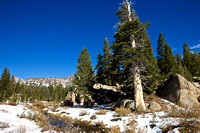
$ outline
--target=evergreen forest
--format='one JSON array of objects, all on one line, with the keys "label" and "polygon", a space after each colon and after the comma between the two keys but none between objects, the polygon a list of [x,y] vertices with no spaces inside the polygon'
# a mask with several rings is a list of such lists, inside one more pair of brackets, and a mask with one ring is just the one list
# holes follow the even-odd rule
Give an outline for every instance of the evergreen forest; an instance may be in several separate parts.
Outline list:
[{"label": "evergreen forest", "polygon": [[162,33],[158,33],[157,49],[156,47],[157,56],[154,56],[152,44],[146,28],[150,26],[150,22],[141,22],[136,12],[132,7],[132,2],[127,0],[128,1],[123,2],[116,14],[118,21],[116,32],[113,36],[115,40],[112,44],[106,36],[102,42],[104,45],[101,50],[97,53],[97,61],[96,66],[92,66],[92,62],[90,54],[86,47],[83,48],[79,55],[76,68],[77,70],[73,82],[71,86],[64,87],[60,84],[49,85],[48,87],[42,86],[21,84],[20,81],[16,82],[15,80],[14,73],[12,76],[7,68],[5,68],[1,75],[0,84],[0,100],[1,102],[9,100],[15,101],[22,101],[22,102],[38,100],[59,102],[65,100],[67,93],[75,88],[77,88],[80,93],[85,94],[93,94],[93,85],[97,83],[110,86],[114,86],[118,85],[122,86],[122,90],[126,93],[129,98],[136,94],[135,88],[136,89],[140,83],[144,93],[148,95],[152,93],[159,84],[164,80],[168,78],[170,74],[175,74],[177,73],[183,76],[188,80],[191,81],[197,80],[200,75],[200,55],[197,51],[191,52],[190,48],[186,42],[183,42],[183,53],[174,54],[170,46]]}]

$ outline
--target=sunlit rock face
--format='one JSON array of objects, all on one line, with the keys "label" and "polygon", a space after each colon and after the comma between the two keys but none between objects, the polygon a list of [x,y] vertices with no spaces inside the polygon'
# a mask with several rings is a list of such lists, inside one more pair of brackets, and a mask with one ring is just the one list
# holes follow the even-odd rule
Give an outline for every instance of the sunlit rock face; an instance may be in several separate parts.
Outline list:
[{"label": "sunlit rock face", "polygon": [[160,97],[164,99],[168,100],[174,103],[179,104],[185,107],[189,107],[190,108],[196,106],[200,106],[200,104],[198,101],[198,96],[200,96],[200,88],[195,84],[189,81],[188,81],[182,76],[178,74],[174,74],[176,75],[170,75],[169,79],[159,86],[160,87],[156,90],[156,94]]}]

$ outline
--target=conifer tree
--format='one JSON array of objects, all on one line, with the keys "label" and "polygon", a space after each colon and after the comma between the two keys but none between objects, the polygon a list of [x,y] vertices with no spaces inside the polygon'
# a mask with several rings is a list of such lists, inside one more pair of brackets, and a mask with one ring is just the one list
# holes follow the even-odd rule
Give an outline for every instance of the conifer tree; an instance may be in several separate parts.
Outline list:
[{"label": "conifer tree", "polygon": [[90,54],[89,54],[87,49],[84,47],[79,56],[78,60],[78,64],[77,68],[78,70],[76,71],[75,78],[73,81],[74,83],[77,87],[79,92],[83,93],[87,93],[91,90],[89,89],[92,88],[93,84],[93,80],[94,72],[91,64],[92,60],[90,58]]},{"label": "conifer tree", "polygon": [[195,48],[194,54],[192,56],[192,61],[190,63],[191,72],[194,77],[199,76],[200,76],[200,55]]},{"label": "conifer tree", "polygon": [[105,80],[105,84],[108,85],[110,85],[110,77],[111,73],[110,75],[111,62],[111,58],[112,54],[109,46],[109,42],[107,38],[105,38],[104,41],[103,53],[105,54],[102,55],[102,59],[103,67],[102,65],[103,69],[103,75]]},{"label": "conifer tree", "polygon": [[14,73],[11,77],[10,81],[9,90],[10,95],[11,95],[16,92],[15,88],[16,90],[16,83],[14,75]]},{"label": "conifer tree", "polygon": [[115,60],[120,71],[120,78],[123,82],[125,84],[126,88],[130,88],[129,91],[131,91],[131,88],[135,90],[135,94],[136,108],[139,110],[145,110],[146,108],[144,104],[143,96],[143,92],[142,81],[146,82],[148,84],[150,78],[152,78],[156,73],[156,61],[154,57],[153,56],[152,47],[145,27],[150,25],[148,24],[150,23],[141,23],[134,9],[131,9],[131,4],[132,4],[129,0],[125,0],[127,1],[122,3],[122,7],[117,11],[116,15],[119,16],[120,23],[118,24],[118,28],[116,34],[114,35],[115,39],[116,39],[114,44],[112,45],[113,53],[113,61],[115,58]]},{"label": "conifer tree", "polygon": [[97,72],[95,73],[97,73],[96,76],[96,83],[100,83],[103,84],[104,77],[103,76],[103,64],[101,52],[99,50],[99,52],[97,56],[97,64],[95,68]]},{"label": "conifer tree", "polygon": [[186,67],[187,69],[192,75],[193,77],[192,68],[192,58],[193,56],[191,52],[190,53],[190,48],[189,48],[187,43],[185,42],[184,41],[183,50],[183,63]]},{"label": "conifer tree", "polygon": [[182,55],[178,53],[178,54],[175,55],[176,60],[178,65],[177,73],[181,75],[187,79],[187,80],[192,81],[192,77],[191,73],[187,70],[186,66],[183,64]]},{"label": "conifer tree", "polygon": [[6,68],[5,68],[1,76],[0,87],[0,101],[5,100],[6,100],[10,97],[8,96],[11,96],[9,91],[10,79],[10,74],[8,69]]},{"label": "conifer tree", "polygon": [[161,33],[160,32],[159,36],[157,48],[157,52],[158,56],[157,57],[158,61],[158,65],[161,71],[161,74],[165,75],[169,75],[169,74],[177,72],[178,67],[175,57],[172,52],[171,48],[170,47],[167,43],[165,39]]}]

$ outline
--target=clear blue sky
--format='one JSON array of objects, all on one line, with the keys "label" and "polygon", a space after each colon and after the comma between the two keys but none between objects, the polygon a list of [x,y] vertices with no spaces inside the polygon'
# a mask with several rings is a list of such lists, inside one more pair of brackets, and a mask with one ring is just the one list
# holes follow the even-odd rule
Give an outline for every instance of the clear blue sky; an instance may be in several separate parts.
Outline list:
[{"label": "clear blue sky", "polygon": [[[111,45],[114,40],[113,37],[116,29],[113,27],[116,26],[118,20],[115,13],[119,7],[122,0],[41,0],[0,0],[0,74],[2,73],[4,68],[7,67],[13,75],[13,72],[16,77],[24,78],[37,77],[64,77],[72,75],[76,72],[76,68],[78,56],[84,46],[87,47],[93,61],[93,67],[96,63],[96,58],[98,51],[102,49],[103,45],[103,41],[106,36],[109,40]],[[151,27],[147,29],[152,42],[155,54],[158,36],[160,32],[162,33],[173,50],[174,54],[178,53],[182,53],[182,47],[184,42],[187,42],[190,47],[200,44],[200,0],[135,0],[134,8],[142,22],[151,22]],[[200,48],[197,47],[197,51],[200,51]]]}]

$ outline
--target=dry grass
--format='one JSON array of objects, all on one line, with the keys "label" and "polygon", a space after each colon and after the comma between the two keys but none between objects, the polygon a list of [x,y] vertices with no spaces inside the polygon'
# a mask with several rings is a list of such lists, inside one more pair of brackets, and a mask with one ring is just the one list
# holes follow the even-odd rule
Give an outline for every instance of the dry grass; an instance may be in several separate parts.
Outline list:
[{"label": "dry grass", "polygon": [[[66,121],[66,129],[62,128],[61,129],[57,127],[57,129],[55,127],[51,129],[53,130],[56,129],[55,131],[62,132],[67,132],[65,133],[71,132],[69,133],[74,132],[92,132],[97,133],[104,132],[108,132],[109,130],[110,129],[106,128],[103,122],[98,122],[94,123],[94,124],[93,126],[92,121],[88,121],[80,119],[75,118],[75,119],[72,118],[68,116],[63,116],[60,114],[48,114],[51,115],[53,118],[55,115],[55,118],[60,118],[65,121]],[[48,128],[47,126],[46,128]]]},{"label": "dry grass", "polygon": [[99,122],[95,122],[94,125],[97,127],[105,128],[106,125],[102,122],[104,121],[97,121]]},{"label": "dry grass", "polygon": [[26,107],[27,107],[31,110],[35,112],[39,112],[43,109],[41,108],[36,107],[38,106],[31,105],[26,105]]},{"label": "dry grass", "polygon": [[200,122],[195,120],[189,120],[184,119],[180,120],[180,123],[176,126],[170,124],[170,122],[167,126],[163,127],[159,127],[162,129],[162,132],[169,132],[173,130],[174,129],[179,127],[179,132],[184,133],[194,133],[192,132],[196,133],[200,132]]},{"label": "dry grass", "polygon": [[136,129],[137,123],[135,120],[132,120],[131,122],[127,124],[128,127],[126,129],[126,133],[134,133]]},{"label": "dry grass", "polygon": [[49,131],[53,128],[48,124],[47,124],[43,126],[41,130],[41,132]]},{"label": "dry grass", "polygon": [[180,122],[179,126],[183,128],[179,129],[180,132],[191,133],[200,132],[200,122],[195,120],[187,121],[188,120],[184,120],[180,121]]},{"label": "dry grass", "polygon": [[12,101],[10,101],[9,100],[8,105],[14,106],[17,106],[17,103]]},{"label": "dry grass", "polygon": [[131,110],[126,108],[120,107],[121,108],[116,108],[115,111],[120,117],[125,116],[126,116],[131,113]]},{"label": "dry grass", "polygon": [[45,108],[45,107],[44,103],[40,101],[37,101],[33,103],[33,107],[34,106],[38,108],[41,109]]},{"label": "dry grass", "polygon": [[117,126],[113,126],[112,128],[111,126],[109,133],[120,133],[120,128]]},{"label": "dry grass", "polygon": [[99,109],[98,112],[95,113],[98,115],[105,115],[108,111],[107,110]]},{"label": "dry grass", "polygon": [[9,124],[4,122],[0,122],[0,129],[5,128],[9,128]]},{"label": "dry grass", "polygon": [[199,127],[200,123],[199,119],[200,117],[200,108],[186,109],[182,109],[172,108],[172,112],[171,110],[168,115],[164,117],[167,117],[180,118],[179,120],[179,124],[176,126],[170,124],[165,127],[166,128],[161,127],[161,129],[165,132],[167,132],[173,130],[174,128],[181,127],[179,130],[181,132],[187,133],[188,132],[200,132],[200,125]]},{"label": "dry grass", "polygon": [[35,122],[39,123],[39,126],[42,127],[46,125],[48,121],[47,117],[43,114],[39,114],[41,115],[37,115],[40,117],[36,117]]},{"label": "dry grass", "polygon": [[47,124],[47,120],[48,120],[46,116],[44,114],[36,112],[33,113],[29,112],[28,112],[27,116],[24,112],[21,114],[17,116],[20,118],[24,118],[34,121],[39,124],[40,127],[42,127]]},{"label": "dry grass", "polygon": [[92,120],[96,119],[97,118],[95,114],[94,114],[89,118]]},{"label": "dry grass", "polygon": [[79,115],[80,116],[90,115],[88,114],[90,113],[84,110],[80,110]]},{"label": "dry grass", "polygon": [[198,118],[196,119],[200,118],[200,112],[199,114],[200,110],[199,108],[194,108],[192,109],[175,109],[177,110],[172,109],[168,115],[168,117],[181,118],[187,118],[185,119],[192,118]]}]

